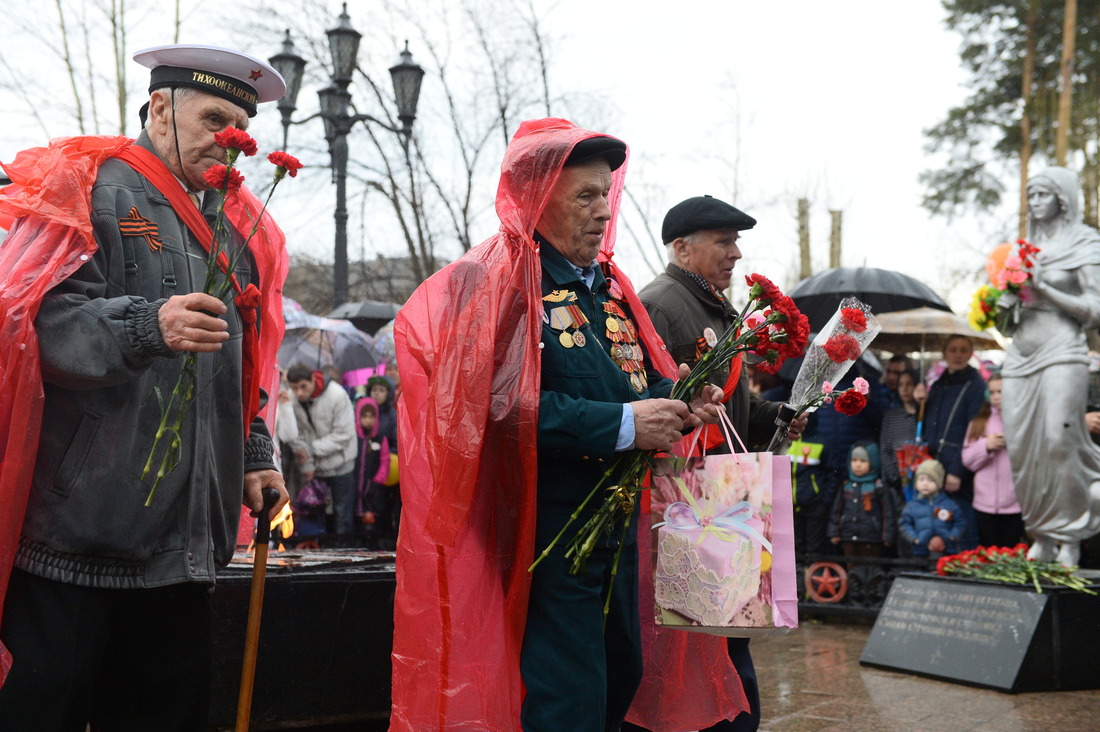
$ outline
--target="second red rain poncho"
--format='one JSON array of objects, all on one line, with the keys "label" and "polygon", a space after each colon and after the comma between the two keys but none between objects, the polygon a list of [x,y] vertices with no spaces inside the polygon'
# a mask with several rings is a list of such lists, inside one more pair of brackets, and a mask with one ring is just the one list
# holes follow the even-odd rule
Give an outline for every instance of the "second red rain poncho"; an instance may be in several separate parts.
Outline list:
[{"label": "second red rain poncho", "polygon": [[[569,154],[579,141],[601,135],[553,118],[523,122],[505,153],[495,206],[502,225],[498,233],[422,284],[399,314],[394,331],[403,391],[399,407],[403,513],[397,555],[391,730],[519,730],[523,689],[519,661],[525,625],[535,533],[538,410],[540,386],[541,264],[532,234]],[[645,675],[629,719],[657,731],[699,729],[748,708],[722,638],[654,629],[649,605],[642,608]],[[675,368],[625,276],[616,270],[647,350],[661,372],[674,378]],[[599,258],[610,263],[626,165],[615,171],[609,197],[612,213]],[[650,571],[643,536],[641,573]]]}]

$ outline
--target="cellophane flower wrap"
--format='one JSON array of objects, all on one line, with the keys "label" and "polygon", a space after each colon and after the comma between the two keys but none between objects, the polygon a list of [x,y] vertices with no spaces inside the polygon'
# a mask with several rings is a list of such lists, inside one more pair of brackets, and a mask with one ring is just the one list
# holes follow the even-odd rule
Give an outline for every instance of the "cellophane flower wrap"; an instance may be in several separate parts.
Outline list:
[{"label": "cellophane flower wrap", "polygon": [[1091,583],[1076,573],[1073,568],[1068,568],[1055,561],[1047,562],[1036,561],[1027,557],[1028,546],[1024,542],[1012,547],[981,547],[956,554],[941,557],[937,562],[937,573],[941,575],[955,575],[1022,585],[1031,584],[1037,592],[1041,593],[1044,584],[1063,586],[1090,594],[1098,594],[1089,587]]},{"label": "cellophane flower wrap", "polygon": [[[808,347],[793,386],[789,403],[792,418],[815,410],[824,403],[835,402],[835,408],[843,414],[854,415],[864,407],[869,389],[866,382],[858,383],[852,388],[835,394],[832,386],[839,382],[879,332],[880,328],[869,307],[855,298],[845,298],[838,309]],[[789,422],[779,425],[768,447],[769,451],[785,451]]]},{"label": "cellophane flower wrap", "polygon": [[[699,359],[687,377],[677,382],[670,396],[689,404],[696,399],[713,374],[729,368],[730,359],[740,354],[748,354],[757,361],[759,367],[774,373],[786,359],[801,353],[809,333],[808,321],[790,298],[785,295],[766,277],[755,273],[746,277],[749,288],[748,301],[729,328],[717,337],[710,350]],[[602,539],[611,535],[619,539],[620,552],[636,508],[638,495],[644,488],[644,480],[659,455],[656,450],[634,450],[621,454],[573,514],[561,532],[535,560],[532,569],[562,540],[574,531],[566,546],[566,557],[572,559],[571,572],[575,574],[582,572],[588,557]],[[591,517],[578,529],[573,529],[574,523],[597,496],[603,496],[602,502]],[[613,578],[619,564],[617,555],[612,571]],[[611,600],[609,592],[605,614]]]},{"label": "cellophane flower wrap", "polygon": [[994,327],[1007,336],[1018,319],[1018,309],[1033,299],[1029,285],[1035,261],[1035,256],[1041,249],[1020,238],[1016,243],[1016,250],[1008,253],[1009,245],[1005,244],[998,247],[987,261],[987,273],[991,281],[978,287],[972,298],[968,318],[971,327],[979,332]]},{"label": "cellophane flower wrap", "polygon": [[[230,127],[214,135],[215,143],[226,151],[226,165],[212,165],[203,174],[204,182],[219,195],[216,217],[212,225],[212,238],[206,259],[206,280],[202,291],[230,305],[240,293],[232,274],[239,258],[248,248],[259,228],[275,188],[288,172],[293,178],[303,166],[297,159],[284,152],[273,152],[267,158],[275,167],[274,178],[259,214],[254,217],[243,244],[234,243],[238,233],[227,217],[227,206],[232,207],[240,194],[245,177],[234,167],[239,155],[252,156],[258,152],[257,142],[243,130]],[[166,396],[156,389],[154,395],[161,409],[161,419],[141,474],[143,480],[152,473],[153,479],[145,505],[150,506],[161,480],[178,466],[180,453],[180,431],[201,385],[196,382],[198,352],[189,352],[184,356],[179,378],[171,393]]]}]

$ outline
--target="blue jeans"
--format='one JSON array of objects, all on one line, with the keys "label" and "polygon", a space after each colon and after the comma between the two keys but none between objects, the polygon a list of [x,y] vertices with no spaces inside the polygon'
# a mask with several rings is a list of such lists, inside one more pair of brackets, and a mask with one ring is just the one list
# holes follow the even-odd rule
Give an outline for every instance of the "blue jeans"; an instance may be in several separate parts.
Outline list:
[{"label": "blue jeans", "polygon": [[339,535],[352,535],[355,531],[355,519],[357,496],[354,472],[349,472],[343,475],[331,476],[323,476],[322,478],[329,486],[331,490],[335,533]]}]

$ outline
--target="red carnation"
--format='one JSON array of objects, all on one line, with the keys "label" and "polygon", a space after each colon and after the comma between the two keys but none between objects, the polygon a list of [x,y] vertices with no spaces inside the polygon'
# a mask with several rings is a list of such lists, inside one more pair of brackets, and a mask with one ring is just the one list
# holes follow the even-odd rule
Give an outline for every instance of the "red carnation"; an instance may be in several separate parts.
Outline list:
[{"label": "red carnation", "polygon": [[780,289],[766,277],[757,273],[746,276],[746,284],[750,287],[749,298],[754,300],[758,300],[761,306],[765,307],[772,304],[776,300],[784,296]]},{"label": "red carnation", "polygon": [[297,171],[304,167],[302,163],[295,157],[283,151],[274,151],[268,155],[268,161],[277,166],[276,179],[281,179],[286,172],[292,177],[296,177]]},{"label": "red carnation", "polygon": [[210,188],[226,192],[239,190],[244,181],[244,177],[235,169],[222,165],[214,165],[207,169],[203,175],[203,179]]},{"label": "red carnation", "polygon": [[807,318],[798,310],[793,301],[788,297],[784,296],[775,302],[775,307],[787,313],[787,321],[782,325],[788,336],[788,340],[781,349],[786,357],[795,358],[801,356],[805,348],[810,331],[810,326]]},{"label": "red carnation", "polygon": [[835,400],[835,410],[848,416],[853,416],[857,414],[866,406],[867,400],[863,395],[853,389],[849,389],[838,396]]},{"label": "red carnation", "polygon": [[258,151],[258,146],[255,140],[243,130],[233,127],[229,127],[220,132],[215,134],[214,139],[216,144],[223,148],[230,150],[235,149],[247,156],[254,156]]},{"label": "red carnation", "polygon": [[826,341],[824,349],[828,357],[833,361],[837,363],[842,363],[846,361],[858,359],[862,352],[859,343],[853,336],[846,334],[835,334]]},{"label": "red carnation", "polygon": [[841,322],[844,328],[857,333],[861,333],[865,331],[867,326],[866,318],[864,312],[857,308],[842,308],[841,313]]}]

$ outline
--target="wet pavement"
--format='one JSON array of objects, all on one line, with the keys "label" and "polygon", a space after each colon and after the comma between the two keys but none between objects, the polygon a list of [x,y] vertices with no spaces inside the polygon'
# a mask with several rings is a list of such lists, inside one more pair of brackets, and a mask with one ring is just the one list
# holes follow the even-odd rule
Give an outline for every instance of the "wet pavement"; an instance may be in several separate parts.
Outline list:
[{"label": "wet pavement", "polygon": [[[872,627],[871,623],[804,621],[801,627],[793,633],[752,641],[752,653],[758,674],[762,700],[761,732],[1095,732],[1100,729],[1100,690],[1064,692],[1010,694],[861,666],[858,661]],[[1100,649],[1085,649],[1096,654]]]}]

